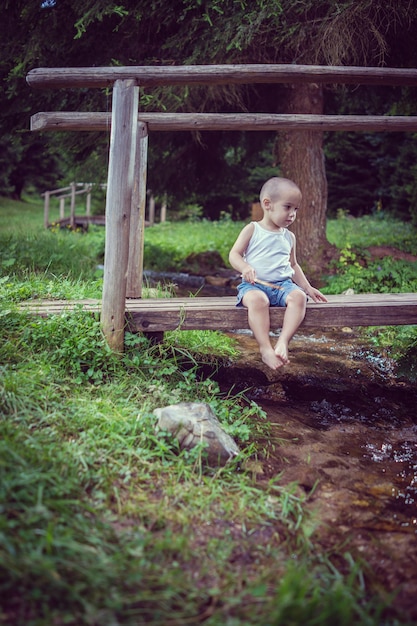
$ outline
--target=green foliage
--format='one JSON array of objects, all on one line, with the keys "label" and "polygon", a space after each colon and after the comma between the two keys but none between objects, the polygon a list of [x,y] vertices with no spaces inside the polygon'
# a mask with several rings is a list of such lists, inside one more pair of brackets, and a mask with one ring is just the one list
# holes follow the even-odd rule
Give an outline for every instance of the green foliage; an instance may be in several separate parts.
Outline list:
[{"label": "green foliage", "polygon": [[330,243],[336,245],[339,249],[353,247],[359,251],[374,246],[386,246],[417,255],[417,241],[415,229],[405,224],[402,220],[396,219],[382,211],[372,215],[367,215],[360,218],[354,218],[347,211],[339,210],[337,214],[337,219],[331,219],[327,221],[327,237]]},{"label": "green foliage", "polygon": [[328,199],[329,217],[335,217],[338,211],[342,210],[355,217],[373,213],[382,202],[381,197],[382,193],[380,176],[382,152],[381,145],[381,135],[361,133],[346,132],[328,134],[325,145],[326,165],[326,173],[328,181]]},{"label": "green foliage", "polygon": [[92,511],[85,500],[84,490],[87,484],[80,476],[78,462],[71,462],[69,445],[63,448],[53,443],[53,436],[58,434],[51,421],[49,428],[40,425],[40,431],[32,437],[27,424],[1,420],[1,476],[0,499],[2,503],[0,551],[1,555],[0,576],[1,580],[2,616],[8,615],[14,624],[51,622],[63,615],[66,623],[98,623],[116,613],[122,607],[116,581],[123,579],[127,589],[140,583],[142,576],[135,566],[135,560],[144,552],[144,540],[139,533],[128,536],[116,533],[109,522],[105,522],[96,515],[93,524],[90,518]]},{"label": "green foliage", "polygon": [[413,382],[417,382],[417,333],[415,327],[411,327],[407,336],[401,338],[397,345],[398,352],[397,361],[397,371],[400,376],[404,376],[404,378]]},{"label": "green foliage", "polygon": [[[390,132],[334,132],[326,134],[325,146],[326,172],[328,183],[328,209],[331,217],[336,216],[338,210],[342,210],[354,216],[382,213],[415,223],[417,207],[415,195],[416,179],[416,142],[414,133]],[[333,114],[403,115],[415,115],[415,96],[410,88],[361,86],[356,89],[345,88],[333,91],[327,98],[327,112]]]},{"label": "green foliage", "polygon": [[178,347],[187,349],[188,352],[195,353],[209,357],[214,352],[217,357],[237,357],[238,351],[235,347],[235,342],[231,340],[225,344],[223,333],[215,331],[207,331],[203,330],[191,331],[178,330],[166,332],[165,341],[169,344]]},{"label": "green foliage", "polygon": [[369,329],[368,333],[375,345],[380,349],[384,350],[391,358],[395,359],[397,367],[396,371],[398,376],[402,377],[412,382],[417,382],[417,328],[414,326],[403,326],[401,327],[388,327],[380,329]]},{"label": "green foliage", "polygon": [[[273,615],[276,623],[290,615],[302,615],[306,620],[331,615],[366,616],[369,624],[377,624],[373,605],[364,599],[364,591],[356,577],[335,573],[330,562],[321,562],[301,549],[298,570],[311,572],[297,579],[281,541],[264,546],[251,538],[255,530],[266,532],[271,524],[284,524],[288,543],[306,519],[302,500],[275,483],[260,490],[247,475],[231,466],[214,474],[202,469],[198,455],[201,451],[181,452],[175,442],[163,432],[156,432],[151,408],[167,398],[176,363],[141,346],[141,359],[155,361],[152,381],[140,379],[120,361],[116,381],[81,387],[71,378],[57,378],[53,368],[45,372],[42,356],[29,361],[31,349],[21,345],[18,364],[4,365],[0,372],[0,395],[3,416],[0,420],[0,592],[4,619],[19,624],[53,623],[82,624],[101,623],[167,623],[173,613],[183,624],[213,603],[215,608],[209,622],[216,624],[232,618],[237,625]],[[182,401],[198,394],[202,400],[209,400],[224,425],[243,442],[250,440],[257,427],[258,407],[253,403],[247,406],[243,398],[219,399],[217,388],[207,380],[203,385],[188,374],[182,387]],[[252,561],[250,581],[233,563],[232,554],[239,548]],[[195,590],[196,575],[203,582],[209,572],[211,585]],[[295,541],[288,554],[294,559]],[[277,562],[281,571],[277,585]]]},{"label": "green foliage", "polygon": [[[250,203],[257,200],[260,189],[264,181],[269,177],[277,174],[277,168],[273,164],[273,149],[274,139],[269,133],[261,132],[252,133],[207,131],[200,133],[200,141],[193,141],[184,133],[158,133],[152,143],[155,152],[149,154],[148,186],[161,196],[168,190],[168,207],[169,215],[176,215],[180,218],[189,215],[194,218],[200,215],[217,221],[222,213],[227,213],[235,219],[246,219],[250,210]],[[177,163],[181,163],[181,177],[178,176]]]},{"label": "green foliage", "polygon": [[56,367],[67,376],[71,376],[76,384],[82,384],[88,381],[95,383],[108,377],[115,369],[115,357],[101,333],[99,320],[83,311],[55,316],[51,316],[46,319],[38,318],[30,321],[22,334],[22,341],[34,351],[45,354],[45,358],[51,367]]},{"label": "green foliage", "polygon": [[371,262],[364,260],[362,256],[355,251],[350,246],[341,251],[339,262],[336,266],[336,274],[328,277],[328,284],[325,289],[327,293],[340,293],[348,289],[352,289],[357,293],[384,293],[417,292],[417,262],[396,261],[394,265],[392,259],[388,257],[380,260]]},{"label": "green foliage", "polygon": [[13,200],[9,198],[0,197],[0,231],[2,238],[7,235],[21,233],[25,232],[27,234],[42,230],[43,225],[43,205],[40,198],[31,197],[30,200],[20,201]]},{"label": "green foliage", "polygon": [[19,276],[27,276],[29,272],[43,273],[47,275],[73,276],[82,279],[91,279],[96,275],[98,262],[102,260],[103,250],[103,232],[96,231],[87,237],[82,234],[68,231],[62,231],[54,233],[49,231],[43,231],[35,234],[19,235],[0,235],[0,266],[4,271],[11,272]]},{"label": "green foliage", "polygon": [[417,292],[417,262],[413,261],[399,260],[395,261],[389,256],[376,260],[371,260],[366,248],[383,245],[393,248],[416,253],[416,239],[412,229],[405,230],[403,222],[385,217],[382,213],[376,217],[365,216],[359,219],[352,218],[340,210],[338,219],[328,221],[327,233],[329,240],[340,248],[340,256],[338,261],[335,265],[336,272],[328,277],[328,283],[324,290],[328,293],[340,293],[348,289],[352,289],[358,293]]},{"label": "green foliage", "polygon": [[[325,626],[332,626],[336,624],[342,626],[349,626],[354,623],[365,626],[377,623],[381,614],[381,607],[376,604],[368,603],[366,608],[360,605],[361,572],[353,563],[350,554],[344,554],[345,558],[351,569],[348,578],[350,583],[346,584],[346,577],[330,576],[326,565],[321,572],[316,571],[313,576],[303,563],[295,565],[287,571],[286,576],[278,584],[270,615],[270,623],[279,626],[289,624],[319,624]],[[318,589],[316,583],[316,576],[321,577],[322,587]]]},{"label": "green foliage", "polygon": [[217,221],[213,222],[205,220],[198,222],[177,222],[173,223],[167,222],[158,224],[147,230],[144,247],[144,268],[162,271],[178,271],[183,267],[185,258],[194,253],[216,251],[221,255],[226,266],[228,267],[228,254],[243,225],[242,223],[229,220]]}]

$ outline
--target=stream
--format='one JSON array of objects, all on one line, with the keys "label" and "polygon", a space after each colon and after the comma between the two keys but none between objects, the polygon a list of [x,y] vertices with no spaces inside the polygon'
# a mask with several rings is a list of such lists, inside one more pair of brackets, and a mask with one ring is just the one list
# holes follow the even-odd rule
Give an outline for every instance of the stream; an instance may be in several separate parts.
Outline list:
[{"label": "stream", "polygon": [[265,452],[253,468],[259,485],[281,474],[279,483],[283,485],[294,483],[301,494],[308,495],[307,507],[318,522],[312,539],[324,552],[337,547],[368,566],[375,585],[396,595],[392,601],[407,619],[417,620],[416,592],[417,586],[417,387],[395,378],[392,362],[372,350],[358,333],[349,328],[296,334],[291,345],[290,364],[275,372],[268,369],[259,358],[256,343],[249,332],[236,334],[241,355],[236,365],[220,369],[218,380],[222,388],[243,391],[263,408],[271,425],[271,437],[265,444]]}]

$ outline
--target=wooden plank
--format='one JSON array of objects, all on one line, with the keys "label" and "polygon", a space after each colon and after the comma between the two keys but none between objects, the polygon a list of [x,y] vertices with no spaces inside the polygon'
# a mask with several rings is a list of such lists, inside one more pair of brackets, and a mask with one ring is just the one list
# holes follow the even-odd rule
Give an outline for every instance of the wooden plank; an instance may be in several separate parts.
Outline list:
[{"label": "wooden plank", "polygon": [[140,298],[142,294],[143,278],[143,265],[144,243],[146,196],[147,164],[148,142],[147,125],[140,122],[138,124],[134,186],[132,198],[131,219],[129,246],[129,257],[127,279],[126,297],[131,298]]},{"label": "wooden plank", "polygon": [[55,196],[55,200],[56,198],[57,200],[69,198],[73,196],[81,195],[89,192],[88,191],[87,189],[80,189],[82,190],[75,191],[72,193],[67,193],[63,195]]},{"label": "wooden plank", "polygon": [[73,230],[75,227],[75,195],[76,187],[74,182],[70,184],[71,190],[70,214],[70,226]]},{"label": "wooden plank", "polygon": [[[302,326],[309,327],[368,326],[412,324],[417,324],[417,295],[413,294],[412,297],[392,297],[385,300],[385,294],[378,298],[371,296],[369,300],[361,298],[346,299],[335,296],[329,298],[329,304],[318,304],[310,302],[307,307],[307,314]],[[153,309],[138,309],[134,307],[129,311],[133,326],[136,330],[149,331],[161,331],[179,327],[185,330],[204,328],[223,330],[242,328],[247,328],[246,310],[234,307],[234,297],[231,302],[218,304],[216,302],[206,303],[203,310],[200,303],[186,302],[175,307],[168,302]],[[279,308],[270,308],[271,328],[281,326],[285,309]]]},{"label": "wooden plank", "polygon": [[[246,309],[235,307],[236,298],[232,296],[219,298],[211,297],[152,299],[128,299],[125,306],[126,314],[130,328],[136,331],[157,332],[180,328],[184,330],[196,329],[229,330],[248,328]],[[320,327],[325,328],[352,326],[417,325],[417,294],[404,293],[402,294],[359,294],[350,296],[340,295],[328,295],[329,302],[324,304],[308,302],[306,317],[303,323],[304,328]],[[99,300],[84,300],[76,302],[60,301],[32,301],[20,304],[20,309],[36,315],[47,316],[80,306],[88,311],[100,313],[101,305]],[[271,328],[281,327],[284,312],[284,308],[270,308]]]},{"label": "wooden plank", "polygon": [[[101,226],[105,226],[105,215],[83,215],[79,216],[75,215],[73,221],[75,229],[79,226],[86,227],[92,224]],[[63,217],[58,220],[54,221],[53,224],[55,226],[63,227],[71,225],[71,218],[67,217],[68,218]],[[52,226],[52,222],[46,226],[48,227]]]},{"label": "wooden plank", "polygon": [[125,306],[129,249],[129,237],[132,196],[133,192],[136,151],[138,99],[139,89],[134,80],[121,80],[116,82],[113,91],[112,126],[111,130],[106,209],[105,250],[102,309],[101,321],[103,332],[110,347],[116,352],[123,352],[124,344]]},{"label": "wooden plank", "polygon": [[42,195],[44,195],[44,228],[47,228],[49,223],[49,219],[50,201],[50,192],[46,192]]},{"label": "wooden plank", "polygon": [[310,82],[323,83],[392,85],[417,85],[417,70],[412,68],[367,67],[351,66],[326,66],[283,64],[229,64],[223,65],[144,66],[87,67],[65,68],[36,68],[27,73],[26,82],[33,88],[92,87],[98,88],[109,87],[117,80],[133,80],[142,86],[147,87],[166,85],[219,84],[293,83],[305,83]]},{"label": "wooden plank", "polygon": [[31,300],[22,302],[18,304],[18,309],[23,312],[43,317],[47,317],[50,315],[58,315],[64,312],[68,312],[80,309],[90,312],[99,313],[101,310],[101,301],[96,299],[72,300]]},{"label": "wooden plank", "polygon": [[[347,131],[375,131],[384,132],[417,131],[417,116],[326,115],[245,113],[234,114],[208,113],[145,113],[139,112],[139,122],[147,124],[149,131],[180,131],[227,130],[231,131],[294,130]],[[109,131],[111,124],[111,114],[103,112],[39,112],[31,117],[31,131]]]},{"label": "wooden plank", "polygon": [[45,194],[49,194],[52,195],[66,191],[68,191],[72,188],[68,186],[66,187],[65,187],[53,190],[47,191],[41,194],[41,196],[45,196]]}]

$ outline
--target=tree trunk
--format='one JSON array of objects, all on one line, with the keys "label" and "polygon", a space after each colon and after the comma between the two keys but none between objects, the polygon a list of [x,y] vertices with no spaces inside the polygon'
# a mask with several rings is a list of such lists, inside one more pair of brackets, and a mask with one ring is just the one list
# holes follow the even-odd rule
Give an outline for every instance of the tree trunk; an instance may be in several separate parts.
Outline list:
[{"label": "tree trunk", "polygon": [[[277,165],[280,167],[281,175],[292,180],[298,184],[303,194],[303,200],[295,222],[291,229],[297,238],[297,258],[309,278],[318,277],[326,264],[331,246],[327,241],[326,233],[327,185],[323,148],[323,131],[278,131],[276,146]],[[322,86],[317,84],[288,85],[284,92],[284,103],[285,113],[323,114],[323,93]]]},{"label": "tree trunk", "polygon": [[14,169],[10,177],[10,182],[13,188],[12,195],[12,199],[19,201],[21,200],[23,190],[25,182],[25,178],[22,173],[21,168],[17,167],[19,168]]}]

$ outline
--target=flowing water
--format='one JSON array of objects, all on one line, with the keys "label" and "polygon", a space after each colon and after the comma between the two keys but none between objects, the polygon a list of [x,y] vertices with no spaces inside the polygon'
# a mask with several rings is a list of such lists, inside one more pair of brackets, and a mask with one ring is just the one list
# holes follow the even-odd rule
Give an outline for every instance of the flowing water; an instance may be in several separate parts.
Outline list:
[{"label": "flowing water", "polygon": [[309,496],[307,505],[318,522],[314,534],[316,544],[325,550],[339,546],[367,564],[376,583],[397,596],[392,603],[404,610],[406,616],[417,621],[415,599],[417,585],[417,387],[395,378],[393,363],[364,344],[364,339],[350,329],[328,332],[318,331],[307,334],[300,333],[293,339],[289,365],[275,372],[270,371],[260,360],[254,339],[249,333],[236,334],[242,355],[235,365],[221,369],[218,376],[221,386],[228,389],[243,390],[263,408],[271,425],[271,437],[265,444],[265,452],[254,470],[259,483],[280,475],[280,484],[295,483],[299,492]]}]

